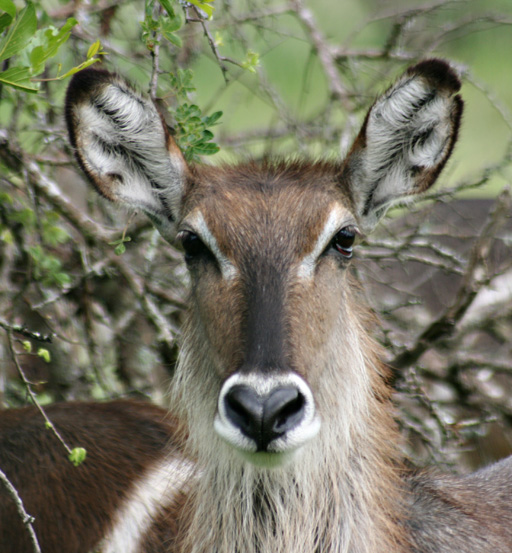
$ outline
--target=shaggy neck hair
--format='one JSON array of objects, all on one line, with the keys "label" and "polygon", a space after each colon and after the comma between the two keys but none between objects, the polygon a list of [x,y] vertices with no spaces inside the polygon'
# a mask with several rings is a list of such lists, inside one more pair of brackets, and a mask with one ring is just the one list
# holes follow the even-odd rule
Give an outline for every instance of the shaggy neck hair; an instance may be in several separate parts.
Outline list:
[{"label": "shaggy neck hair", "polygon": [[381,553],[388,550],[397,553],[405,549],[398,522],[401,518],[400,467],[393,444],[398,442],[389,404],[389,392],[383,381],[385,374],[376,357],[377,346],[364,333],[365,318],[359,316],[343,339],[333,336],[330,352],[318,361],[324,365],[324,372],[315,395],[322,418],[322,426],[319,435],[299,451],[286,465],[276,468],[257,467],[245,460],[214,432],[213,423],[220,383],[207,346],[196,324],[187,324],[180,362],[173,386],[171,404],[187,428],[188,438],[184,446],[188,454],[197,461],[197,477],[192,480],[179,539],[179,552],[186,553]]}]

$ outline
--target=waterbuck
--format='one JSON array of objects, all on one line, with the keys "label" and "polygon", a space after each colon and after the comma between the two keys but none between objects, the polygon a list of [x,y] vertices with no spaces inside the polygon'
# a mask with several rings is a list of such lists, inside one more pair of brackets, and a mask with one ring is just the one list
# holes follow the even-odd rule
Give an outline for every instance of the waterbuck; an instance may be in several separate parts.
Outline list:
[{"label": "waterbuck", "polygon": [[[89,481],[90,493],[74,493],[75,479],[59,479],[60,473],[72,474],[73,468],[60,468],[31,508],[37,524],[55,526],[53,536],[42,548],[47,552],[159,553],[506,553],[512,551],[512,461],[504,461],[465,478],[412,472],[405,466],[393,417],[387,368],[381,363],[379,347],[369,335],[373,320],[348,269],[357,238],[372,231],[391,204],[412,200],[432,186],[450,156],[457,137],[462,110],[459,78],[446,62],[426,60],[411,68],[373,104],[345,161],[252,161],[233,166],[188,165],[152,102],[115,75],[102,70],[85,70],[75,76],[68,89],[66,111],[69,134],[79,165],[100,193],[113,202],[144,211],[167,240],[181,242],[191,281],[190,297],[179,362],[168,399],[173,419],[163,424],[160,410],[145,424],[166,426],[149,456],[141,436],[132,432],[133,465],[120,465],[116,442],[100,438],[113,424],[101,405],[75,404],[76,421],[70,432],[74,441],[97,434],[105,461],[97,471],[91,458],[81,469],[81,491]],[[101,537],[96,529],[96,541],[67,546],[74,525],[90,516],[101,517]],[[52,514],[44,511],[45,498],[72,492],[76,502],[75,523],[64,519],[57,506]],[[27,483],[33,461],[18,470],[26,474],[14,480],[21,494],[36,494]],[[86,426],[87,417],[97,409],[101,423]],[[3,551],[21,551],[12,537]]]}]

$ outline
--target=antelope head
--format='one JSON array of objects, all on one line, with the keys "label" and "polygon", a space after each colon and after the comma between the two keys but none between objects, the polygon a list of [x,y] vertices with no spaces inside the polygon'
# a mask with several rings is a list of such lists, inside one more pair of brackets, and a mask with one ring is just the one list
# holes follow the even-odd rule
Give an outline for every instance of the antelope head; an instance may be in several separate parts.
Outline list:
[{"label": "antelope head", "polygon": [[220,445],[256,465],[281,465],[307,447],[315,448],[315,441],[335,423],[348,436],[361,418],[367,419],[370,404],[386,394],[381,366],[376,361],[366,327],[368,323],[347,270],[357,238],[371,231],[392,204],[416,197],[432,186],[449,157],[456,140],[461,115],[460,82],[448,63],[429,59],[407,70],[372,106],[346,160],[338,162],[266,161],[219,167],[188,165],[152,102],[115,75],[101,70],[86,69],[75,76],[68,89],[66,114],[70,137],[80,166],[99,192],[110,200],[145,212],[167,240],[181,242],[191,280],[190,305],[179,366],[173,385],[176,405],[198,441],[218,440]]}]

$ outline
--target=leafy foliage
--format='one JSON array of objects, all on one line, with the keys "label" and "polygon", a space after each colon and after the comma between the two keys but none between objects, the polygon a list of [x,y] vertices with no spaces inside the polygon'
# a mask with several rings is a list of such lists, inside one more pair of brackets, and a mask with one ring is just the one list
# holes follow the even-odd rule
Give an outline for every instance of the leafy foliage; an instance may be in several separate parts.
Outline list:
[{"label": "leafy foliage", "polygon": [[[0,18],[0,30],[6,29],[0,43],[0,61],[9,61],[11,66],[0,73],[0,83],[26,92],[37,93],[41,85],[34,78],[44,72],[47,62],[57,54],[59,50],[68,40],[72,30],[78,22],[75,18],[69,18],[60,29],[51,25],[38,29],[38,23],[35,6],[31,1],[16,15],[16,9],[10,0],[4,0],[2,8],[5,12]],[[84,62],[68,71],[63,75],[54,78],[62,79],[98,61],[99,48],[95,50]],[[10,62],[15,57],[14,63]]]},{"label": "leafy foliage", "polygon": [[174,114],[177,122],[178,129],[177,142],[188,161],[199,161],[201,155],[213,155],[219,151],[218,145],[212,142],[214,135],[209,129],[216,124],[222,115],[222,111],[218,111],[209,116],[203,116],[201,110],[197,105],[184,103],[176,109]]},{"label": "leafy foliage", "polygon": [[216,143],[212,142],[214,136],[210,129],[218,123],[223,114],[222,111],[217,111],[208,116],[204,116],[199,106],[187,102],[196,90],[193,81],[193,72],[189,69],[184,70],[178,69],[175,74],[170,74],[170,89],[178,103],[177,109],[170,108],[169,113],[176,122],[176,138],[177,142],[188,161],[199,161],[201,155],[212,155],[218,152],[220,148]]},{"label": "leafy foliage", "polygon": [[[182,41],[180,37],[177,33],[183,26],[185,22],[183,11],[177,2],[173,0],[161,0],[158,5],[154,0],[146,0],[145,5],[145,17],[142,24],[143,34],[142,36],[146,43],[147,48],[152,51],[158,41],[155,37],[160,34],[171,43],[178,47],[182,47]],[[158,7],[162,6],[166,12],[162,14]],[[158,17],[153,16],[156,10]]]}]

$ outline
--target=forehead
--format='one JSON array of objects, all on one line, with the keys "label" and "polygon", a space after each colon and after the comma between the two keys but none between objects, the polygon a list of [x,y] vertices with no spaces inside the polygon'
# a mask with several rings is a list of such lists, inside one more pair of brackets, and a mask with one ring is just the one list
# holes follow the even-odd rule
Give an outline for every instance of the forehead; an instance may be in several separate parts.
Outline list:
[{"label": "forehead", "polygon": [[233,167],[220,168],[202,167],[197,171],[184,203],[184,221],[191,220],[200,216],[205,222],[208,229],[216,238],[222,250],[227,253],[249,247],[263,247],[284,243],[294,243],[294,249],[306,251],[310,242],[315,240],[319,233],[319,229],[327,220],[334,209],[338,211],[340,220],[347,219],[347,224],[356,222],[351,220],[351,203],[339,181],[340,167],[335,164],[322,162],[311,164],[302,162],[258,163],[254,162]]}]

